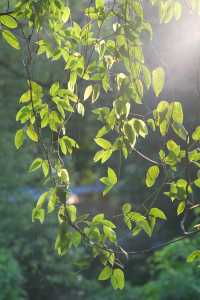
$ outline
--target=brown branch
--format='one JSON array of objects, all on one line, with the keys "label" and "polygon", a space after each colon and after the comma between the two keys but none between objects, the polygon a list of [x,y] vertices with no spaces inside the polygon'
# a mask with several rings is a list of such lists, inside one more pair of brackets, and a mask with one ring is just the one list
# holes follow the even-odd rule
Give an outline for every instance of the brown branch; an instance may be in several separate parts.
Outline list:
[{"label": "brown branch", "polygon": [[161,165],[162,164],[150,158],[138,150],[137,151],[134,147],[133,151],[135,152],[144,159],[148,161],[157,165]]},{"label": "brown branch", "polygon": [[183,235],[168,241],[162,243],[158,245],[150,247],[151,248],[144,249],[133,251],[127,251],[128,254],[133,255],[138,255],[147,254],[155,251],[165,247],[172,244],[176,243],[183,240],[191,238],[195,235],[200,232],[200,229],[196,230],[194,230],[190,232],[183,234]]}]

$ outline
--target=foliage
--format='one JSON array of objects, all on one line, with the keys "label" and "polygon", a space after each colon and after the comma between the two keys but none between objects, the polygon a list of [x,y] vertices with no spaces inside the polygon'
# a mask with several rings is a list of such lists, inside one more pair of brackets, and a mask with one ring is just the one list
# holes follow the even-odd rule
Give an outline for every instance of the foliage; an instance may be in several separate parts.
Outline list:
[{"label": "foliage", "polygon": [[1,289],[0,298],[2,300],[7,300],[5,299],[16,300],[22,300],[27,298],[25,296],[26,294],[22,287],[23,280],[24,280],[18,263],[14,258],[10,252],[9,252],[5,249],[1,248],[0,251],[0,291]]},{"label": "foliage", "polygon": [[[87,258],[82,251],[74,257],[69,254],[68,258],[61,258],[57,256],[53,248],[53,240],[55,233],[55,228],[56,220],[51,218],[46,226],[42,226],[36,223],[33,226],[30,222],[31,209],[33,205],[31,198],[30,193],[16,193],[14,201],[9,201],[9,199],[1,200],[0,215],[1,219],[0,228],[0,245],[6,249],[11,249],[12,254],[8,254],[8,259],[5,251],[2,250],[1,257],[3,262],[10,267],[5,269],[8,273],[7,278],[5,272],[0,272],[6,281],[1,280],[0,285],[2,284],[0,297],[7,293],[12,291],[11,287],[17,284],[19,288],[22,283],[23,288],[27,293],[28,299],[54,299],[59,295],[64,297],[67,293],[71,298],[78,284],[77,279],[76,269],[73,265],[74,260],[81,257],[87,262]],[[5,296],[5,300],[9,299],[20,300],[19,296],[15,298]],[[22,295],[13,288],[13,294]],[[8,281],[9,286],[7,288],[4,283]],[[11,255],[11,259],[8,264],[6,262]]]},{"label": "foliage", "polygon": [[[113,158],[118,153],[126,159],[134,153],[151,163],[146,172],[146,177],[142,179],[147,189],[153,188],[153,199],[150,205],[142,205],[139,210],[127,203],[123,206],[121,216],[133,237],[144,231],[150,238],[158,221],[167,219],[166,215],[160,208],[155,207],[158,196],[164,193],[176,206],[177,214],[182,216],[181,224],[182,234],[186,234],[185,223],[191,208],[194,204],[196,190],[200,187],[198,170],[200,158],[199,148],[200,134],[199,126],[194,127],[191,132],[185,128],[183,108],[181,102],[174,100],[155,102],[156,104],[147,112],[144,103],[144,94],[152,88],[156,99],[160,96],[165,84],[165,71],[160,66],[152,70],[145,63],[143,42],[147,37],[152,38],[153,32],[151,22],[146,20],[147,16],[145,5],[136,0],[113,1],[108,5],[105,0],[88,1],[82,11],[85,19],[78,23],[74,21],[73,15],[66,3],[60,0],[48,1],[20,1],[10,10],[0,13],[1,32],[3,40],[16,50],[25,49],[24,60],[27,82],[27,89],[19,99],[20,106],[15,119],[21,124],[15,136],[15,145],[18,150],[28,142],[38,146],[38,154],[30,166],[29,171],[34,172],[41,168],[47,186],[45,192],[40,196],[32,214],[33,221],[37,219],[42,223],[45,221],[46,215],[56,211],[58,216],[58,230],[55,245],[58,254],[62,256],[72,249],[86,246],[94,258],[98,257],[103,268],[99,276],[100,280],[110,280],[114,289],[124,289],[124,275],[121,256],[128,257],[128,253],[120,244],[118,238],[120,227],[102,213],[92,216],[79,214],[76,206],[67,204],[66,200],[70,189],[71,173],[66,159],[75,153],[80,153],[82,146],[70,132],[68,126],[75,114],[83,117],[92,114],[103,125],[92,138],[96,151],[94,162],[104,164],[109,162],[106,176],[99,179],[105,186],[103,196],[116,186],[120,179],[115,168],[110,166]],[[44,55],[50,63],[57,61],[65,72],[66,83],[57,80],[46,86],[34,78],[32,71],[36,56]],[[149,0],[155,10],[159,10],[161,23],[168,23],[174,19],[178,20],[182,14],[182,4],[178,1]],[[141,140],[146,140],[155,133],[161,140],[161,147],[157,150],[155,158],[149,157],[139,151],[138,146]],[[192,9],[198,11],[197,1],[189,1]],[[143,114],[138,114],[139,106],[143,108]]]},{"label": "foliage", "polygon": [[200,275],[199,268],[196,268],[196,264],[190,265],[185,262],[187,257],[195,247],[199,247],[199,238],[197,238],[191,242],[192,241],[185,241],[174,244],[167,247],[161,251],[156,253],[152,261],[152,267],[154,271],[154,275],[155,279],[151,282],[147,283],[144,287],[144,299],[149,300],[153,299],[160,300],[165,300],[172,299],[176,300],[181,299],[185,300],[190,299],[198,299],[200,294],[199,285],[198,283]]}]

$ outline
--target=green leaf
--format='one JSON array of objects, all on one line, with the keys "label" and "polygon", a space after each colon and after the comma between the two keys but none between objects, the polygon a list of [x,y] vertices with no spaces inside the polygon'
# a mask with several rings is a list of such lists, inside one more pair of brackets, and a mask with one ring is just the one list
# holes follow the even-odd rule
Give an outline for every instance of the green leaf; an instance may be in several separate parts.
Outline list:
[{"label": "green leaf", "polygon": [[102,164],[106,162],[111,156],[113,152],[111,151],[113,150],[105,150],[107,151],[102,151],[103,153],[102,152],[101,162]]},{"label": "green leaf", "polygon": [[98,214],[97,215],[93,217],[92,222],[93,223],[102,223],[102,222],[104,219],[104,214],[102,213]]},{"label": "green leaf", "polygon": [[7,27],[11,29],[13,29],[17,28],[17,23],[15,19],[13,19],[15,18],[9,15],[3,15],[1,16],[0,17],[0,23]]},{"label": "green leaf", "polygon": [[113,185],[115,185],[117,182],[117,176],[115,172],[112,168],[109,167],[108,170],[108,176],[109,182]]},{"label": "green leaf", "polygon": [[62,19],[63,23],[66,23],[69,19],[70,15],[70,11],[69,7],[64,7],[62,10]]},{"label": "green leaf", "polygon": [[47,177],[49,173],[49,165],[48,160],[44,160],[42,163],[42,169],[45,177]]},{"label": "green leaf", "polygon": [[44,223],[45,215],[45,210],[41,208],[40,209],[36,208],[35,207],[32,211],[32,222],[33,222],[38,219],[42,225],[43,221]]},{"label": "green leaf", "polygon": [[90,85],[86,87],[84,94],[84,102],[86,100],[92,95],[93,91],[93,87],[94,86]]},{"label": "green leaf", "polygon": [[135,119],[134,123],[134,127],[137,134],[138,135],[143,137],[144,139],[148,134],[148,129],[144,121],[139,119]]},{"label": "green leaf", "polygon": [[180,146],[176,144],[177,143],[172,140],[168,140],[167,142],[167,146],[168,150],[172,152],[178,156],[180,152]]},{"label": "green leaf", "polygon": [[107,73],[106,73],[102,80],[102,85],[105,92],[107,93],[110,87],[110,79]]},{"label": "green leaf", "polygon": [[174,121],[171,125],[173,130],[177,135],[178,136],[185,141],[187,140],[188,133],[184,126],[183,125],[178,123]]},{"label": "green leaf", "polygon": [[183,213],[185,209],[186,203],[185,205],[185,201],[181,201],[178,206],[177,209],[177,215],[179,215]]},{"label": "green leaf", "polygon": [[70,218],[71,222],[74,223],[76,221],[77,217],[77,211],[76,206],[72,205],[67,205],[66,208]]},{"label": "green leaf", "polygon": [[155,166],[151,166],[148,170],[146,176],[146,186],[150,188],[151,187],[154,185],[156,180],[159,175],[160,171],[158,166],[154,165]]},{"label": "green leaf", "polygon": [[96,102],[98,99],[100,95],[100,86],[96,84],[96,85],[93,86],[92,99],[92,103]]},{"label": "green leaf", "polygon": [[106,1],[102,0],[95,0],[96,7],[97,9],[102,8],[104,8],[105,3],[104,2]]},{"label": "green leaf", "polygon": [[67,154],[67,149],[64,139],[60,138],[62,139],[59,139],[59,143],[61,148],[62,153],[65,155]]},{"label": "green leaf", "polygon": [[141,228],[137,225],[132,231],[132,236],[135,237],[136,236],[141,232],[142,228]]},{"label": "green leaf", "polygon": [[40,168],[42,164],[43,160],[40,158],[36,158],[32,163],[29,168],[29,172],[33,172]]},{"label": "green leaf", "polygon": [[108,226],[104,225],[103,228],[104,233],[105,237],[106,237],[113,243],[117,242],[116,241],[116,234],[114,230]]},{"label": "green leaf", "polygon": [[165,81],[165,73],[163,68],[159,67],[160,68],[156,68],[152,73],[152,80],[153,88],[154,92],[157,97],[159,96],[163,89]]},{"label": "green leaf", "polygon": [[46,201],[49,194],[49,192],[43,192],[45,193],[41,194],[37,202],[36,208],[40,209],[41,208],[42,208],[45,203],[45,201]]},{"label": "green leaf", "polygon": [[182,10],[182,6],[177,0],[174,4],[174,15],[176,20],[179,20],[181,18]]},{"label": "green leaf", "polygon": [[142,19],[143,19],[144,11],[143,13],[143,8],[142,4],[138,1],[134,1],[133,4],[133,9],[137,16],[141,18]]},{"label": "green leaf", "polygon": [[152,229],[147,220],[143,219],[145,220],[143,220],[139,222],[138,223],[139,227],[141,227],[146,233],[150,238],[152,235]]},{"label": "green leaf", "polygon": [[192,252],[187,258],[187,262],[191,263],[192,262],[195,260],[199,260],[200,258],[200,250],[196,250]]},{"label": "green leaf", "polygon": [[108,177],[106,177],[100,178],[100,181],[107,186],[104,190],[103,193],[103,195],[106,195],[113,187],[117,182],[117,176],[114,170],[110,168],[108,168]]},{"label": "green leaf", "polygon": [[3,30],[2,35],[6,42],[12,47],[18,50],[20,49],[20,45],[18,40],[11,32],[7,30]]},{"label": "green leaf", "polygon": [[48,214],[49,214],[54,211],[58,200],[58,197],[57,197],[55,189],[53,189],[50,194],[48,205]]},{"label": "green leaf", "polygon": [[150,213],[149,211],[149,215],[155,217],[153,218],[158,218],[164,220],[168,219],[167,218],[164,212],[161,210],[157,208],[151,208]]},{"label": "green leaf", "polygon": [[134,129],[133,124],[127,123],[125,123],[124,126],[124,132],[129,142],[132,149],[135,147],[136,142],[136,138],[135,127]]},{"label": "green leaf", "polygon": [[19,129],[16,133],[15,138],[15,145],[18,150],[20,147],[22,147],[22,146],[24,142],[25,134],[23,129]]},{"label": "green leaf", "polygon": [[126,214],[130,212],[132,208],[131,204],[130,203],[126,203],[122,206],[122,210],[124,214]]},{"label": "green leaf", "polygon": [[143,103],[142,102],[142,98],[144,93],[143,88],[143,84],[141,80],[140,79],[136,79],[133,83],[132,85],[133,97],[134,101],[139,104]]},{"label": "green leaf", "polygon": [[197,126],[195,129],[195,130],[192,135],[192,139],[195,141],[200,141],[200,126]]},{"label": "green leaf", "polygon": [[93,162],[96,162],[102,159],[103,155],[104,155],[104,151],[102,150],[100,151],[98,151],[95,155],[93,160],[95,161]]},{"label": "green leaf", "polygon": [[110,149],[112,145],[108,140],[101,138],[96,138],[95,140],[96,144],[97,144],[101,147],[106,150]]},{"label": "green leaf", "polygon": [[85,114],[85,107],[84,106],[80,101],[77,105],[77,112],[83,117]]},{"label": "green leaf", "polygon": [[103,280],[107,280],[111,277],[112,271],[112,270],[109,266],[105,266],[101,272],[98,277],[98,280],[105,281]]},{"label": "green leaf", "polygon": [[31,97],[31,94],[29,89],[27,92],[26,90],[25,94],[24,92],[20,98],[19,103],[25,103],[30,101]]},{"label": "green leaf", "polygon": [[196,186],[200,188],[200,178],[199,178],[195,180],[194,183]]},{"label": "green leaf", "polygon": [[61,169],[59,172],[59,176],[60,176],[63,183],[67,185],[69,184],[69,174],[67,170],[68,169]]},{"label": "green leaf", "polygon": [[30,139],[35,142],[38,142],[38,136],[34,129],[32,125],[29,125],[26,131],[27,134]]},{"label": "green leaf", "polygon": [[80,245],[81,241],[81,234],[79,232],[75,231],[72,233],[71,240],[71,241],[75,248],[76,246],[76,248]]},{"label": "green leaf", "polygon": [[58,81],[54,83],[53,83],[51,87],[49,92],[52,97],[56,96],[58,91],[59,91],[59,89],[60,85]]},{"label": "green leaf", "polygon": [[147,89],[149,89],[151,85],[151,73],[148,68],[144,65],[143,68],[144,84],[145,83]]},{"label": "green leaf", "polygon": [[173,102],[172,105],[172,119],[179,124],[183,124],[183,113],[182,106],[180,102]]},{"label": "green leaf", "polygon": [[125,284],[124,272],[121,269],[117,268],[116,270],[115,268],[111,276],[111,283],[113,287],[115,290],[118,289],[122,290],[124,288]]},{"label": "green leaf", "polygon": [[[110,190],[114,187],[112,185],[108,185],[104,190],[103,192],[103,196],[104,196],[110,192]],[[101,180],[101,179],[100,178],[100,180]],[[102,181],[102,183],[103,183],[103,182]]]}]

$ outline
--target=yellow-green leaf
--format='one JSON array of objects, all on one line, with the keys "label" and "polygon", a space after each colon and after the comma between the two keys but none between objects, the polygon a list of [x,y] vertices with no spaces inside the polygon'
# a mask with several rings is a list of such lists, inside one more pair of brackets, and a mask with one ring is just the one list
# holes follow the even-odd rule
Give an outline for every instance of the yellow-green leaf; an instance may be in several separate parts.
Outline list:
[{"label": "yellow-green leaf", "polygon": [[26,131],[27,134],[30,139],[35,142],[38,142],[38,136],[34,129],[32,125],[29,125]]},{"label": "yellow-green leaf", "polygon": [[163,89],[165,81],[165,72],[163,68],[159,67],[155,69],[152,74],[152,83],[154,92],[157,97],[159,96]]},{"label": "yellow-green leaf", "polygon": [[111,283],[114,289],[118,289],[122,290],[124,288],[125,282],[124,273],[121,269],[117,268],[116,270],[115,268],[111,276]]},{"label": "yellow-green leaf", "polygon": [[164,212],[161,210],[157,208],[151,208],[150,213],[149,211],[149,215],[155,218],[157,218],[161,219],[166,220],[167,218]]},{"label": "yellow-green leaf", "polygon": [[69,184],[69,174],[67,170],[65,169],[61,169],[59,173],[59,177],[60,176],[63,183],[67,185]]},{"label": "yellow-green leaf", "polygon": [[95,141],[99,146],[106,150],[110,149],[112,145],[111,144],[108,140],[101,138],[96,138]]},{"label": "yellow-green leaf", "polygon": [[24,131],[23,129],[19,129],[16,133],[15,138],[15,145],[17,149],[18,149],[22,146],[24,142],[24,138],[25,136]]},{"label": "yellow-green leaf", "polygon": [[183,124],[183,113],[182,106],[180,102],[176,102],[172,103],[172,119],[179,124]]},{"label": "yellow-green leaf", "polygon": [[99,280],[103,281],[108,279],[110,278],[112,273],[112,269],[108,266],[104,267],[100,274],[99,273],[98,280]]},{"label": "yellow-green leaf", "polygon": [[36,207],[38,208],[42,208],[49,194],[49,192],[44,192],[44,193],[40,195],[39,199],[38,199]]},{"label": "yellow-green leaf", "polygon": [[63,23],[66,23],[69,19],[70,15],[70,11],[69,7],[64,7],[64,9],[62,11],[62,19]]},{"label": "yellow-green leaf", "polygon": [[49,165],[48,160],[44,160],[42,163],[42,169],[45,177],[47,177],[49,173]]},{"label": "yellow-green leaf", "polygon": [[18,50],[20,49],[20,44],[18,40],[15,35],[11,33],[11,32],[7,30],[3,30],[2,35],[6,42],[12,47]]},{"label": "yellow-green leaf", "polygon": [[39,220],[41,224],[44,222],[45,216],[45,210],[41,208],[40,209],[36,208],[34,208],[32,212],[32,219],[33,223],[37,218]]},{"label": "yellow-green leaf", "polygon": [[0,23],[7,27],[11,29],[13,29],[17,27],[17,23],[15,19],[13,19],[15,18],[9,15],[3,15],[1,16],[0,17]]},{"label": "yellow-green leaf", "polygon": [[200,141],[200,126],[197,126],[195,129],[195,130],[192,135],[192,139],[195,141]]},{"label": "yellow-green leaf", "polygon": [[36,158],[32,163],[29,168],[29,172],[33,172],[40,168],[42,165],[42,159],[40,158]]},{"label": "yellow-green leaf", "polygon": [[160,171],[158,166],[154,165],[155,166],[151,166],[148,170],[146,176],[146,186],[150,188],[151,187],[154,185],[156,180],[159,175]]},{"label": "yellow-green leaf", "polygon": [[92,94],[93,90],[93,86],[91,85],[90,85],[86,87],[84,94],[84,101],[88,99]]},{"label": "yellow-green leaf", "polygon": [[174,4],[174,15],[176,20],[179,20],[181,16],[182,12],[182,6],[177,0]]},{"label": "yellow-green leaf", "polygon": [[178,206],[177,209],[177,215],[179,215],[183,213],[185,209],[186,203],[185,205],[185,201],[181,201]]},{"label": "yellow-green leaf", "polygon": [[109,167],[108,170],[108,176],[109,182],[113,185],[115,185],[117,182],[117,176],[115,172],[112,168]]}]

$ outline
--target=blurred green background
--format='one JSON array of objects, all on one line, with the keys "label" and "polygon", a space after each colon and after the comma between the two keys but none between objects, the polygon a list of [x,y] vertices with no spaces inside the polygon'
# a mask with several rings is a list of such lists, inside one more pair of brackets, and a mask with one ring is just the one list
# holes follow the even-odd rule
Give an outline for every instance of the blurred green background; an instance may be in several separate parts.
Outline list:
[{"label": "blurred green background", "polygon": [[[70,253],[64,257],[58,257],[54,250],[54,241],[56,226],[56,218],[52,217],[43,225],[31,222],[31,211],[37,196],[35,191],[43,188],[40,181],[40,174],[34,176],[26,173],[36,151],[27,145],[25,149],[17,153],[14,144],[14,137],[17,127],[15,120],[15,115],[18,108],[18,99],[20,95],[26,88],[26,82],[22,54],[12,49],[1,40],[0,45],[0,158],[0,281],[0,300],[69,300],[73,299],[82,300],[191,300],[200,299],[200,269],[194,264],[187,264],[185,260],[188,254],[200,246],[200,237],[196,237],[190,241],[186,240],[169,246],[155,253],[131,257],[126,264],[127,282],[125,290],[116,293],[107,283],[99,283],[96,279],[99,271],[98,262],[89,260],[86,252],[81,248],[76,254]],[[115,157],[112,163],[120,168],[121,182],[118,188],[109,199],[102,199],[100,194],[90,193],[81,198],[82,204],[81,209],[89,210],[93,213],[97,211],[103,211],[108,215],[115,215],[120,209],[120,202],[131,201],[138,206],[140,201],[148,196],[148,191],[144,189],[142,178],[148,165],[133,155],[127,163],[121,162],[119,167],[119,157]],[[68,165],[74,181],[72,185],[77,187],[94,184],[100,175],[100,169],[91,162],[95,151],[92,141],[92,137],[100,124],[94,122],[93,118],[89,113],[84,120],[79,116],[73,117],[70,127],[71,134],[80,142],[82,150],[76,156],[69,160]],[[129,249],[138,249],[154,246],[180,234],[179,221],[170,201],[163,197],[159,201],[159,205],[167,212],[168,220],[167,224],[160,223],[159,227],[151,241],[142,235],[132,241],[122,227],[122,244]],[[195,123],[199,120],[199,95],[191,89],[190,81],[187,88],[183,82],[184,89],[177,87],[175,93],[183,100],[183,104],[187,112],[186,121],[188,125]],[[34,78],[45,83],[63,79],[64,74],[60,72],[61,68],[59,63],[47,64],[44,58],[40,57],[34,67]],[[145,144],[139,146],[147,152],[153,153],[160,142],[154,136],[147,149]],[[82,1],[70,1],[71,7],[78,20]],[[172,29],[162,28],[159,35],[167,36]],[[154,61],[154,52],[148,60],[151,65],[159,63]],[[169,85],[164,95],[167,99],[171,94]],[[195,66],[189,71],[196,74]],[[152,102],[147,96],[145,101]],[[188,225],[192,225],[192,217]],[[152,44],[156,45],[157,39]]]}]

